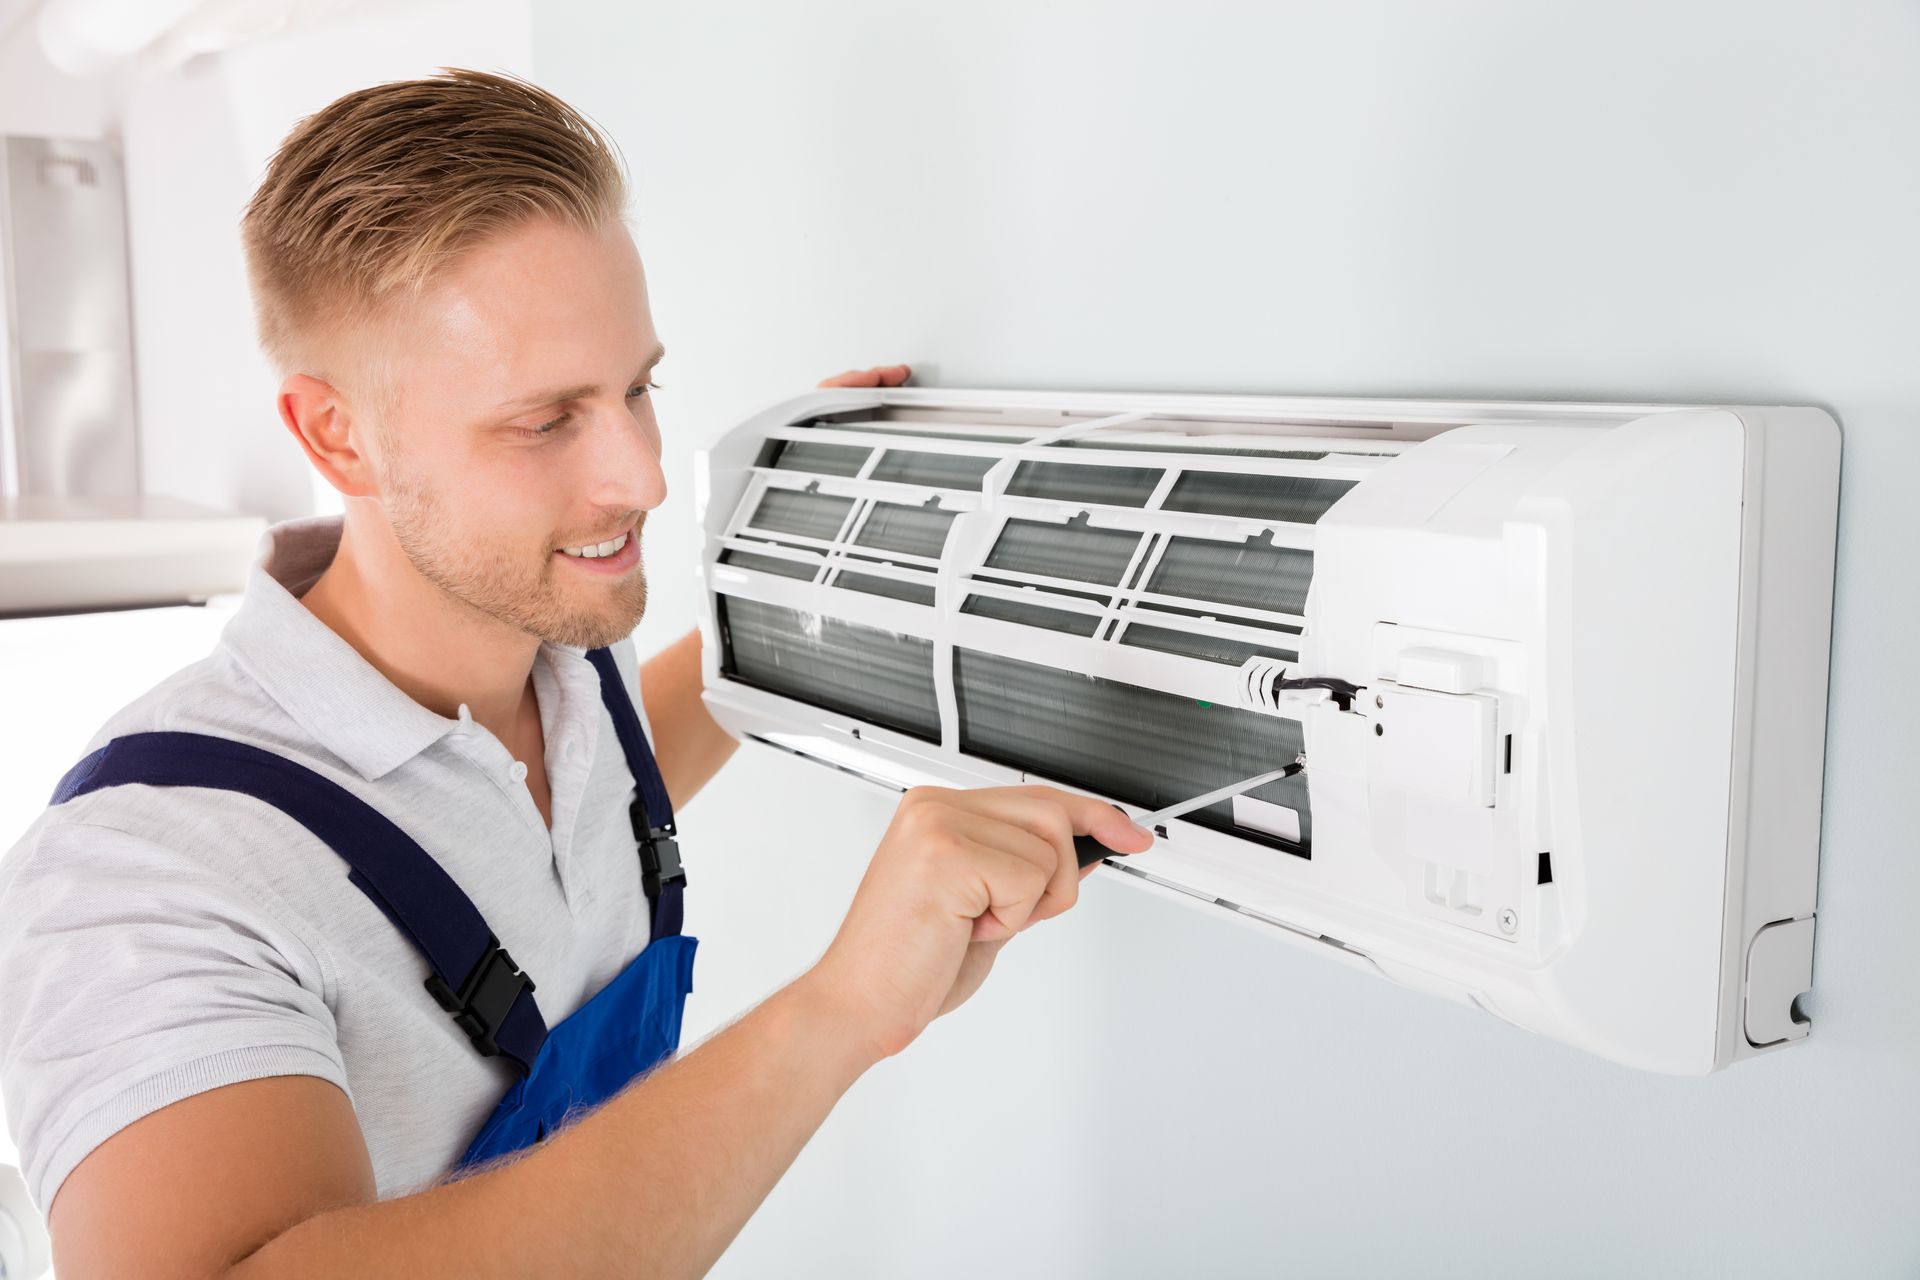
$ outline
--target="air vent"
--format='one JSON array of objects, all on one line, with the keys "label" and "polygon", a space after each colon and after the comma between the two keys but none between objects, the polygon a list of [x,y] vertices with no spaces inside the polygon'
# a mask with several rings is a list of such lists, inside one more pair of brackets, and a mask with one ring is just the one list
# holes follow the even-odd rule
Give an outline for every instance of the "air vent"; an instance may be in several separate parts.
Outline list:
[{"label": "air vent", "polygon": [[851,715],[930,741],[937,739],[939,726],[933,679],[932,642],[744,599],[724,600],[722,620],[729,673],[746,683]]},{"label": "air vent", "polygon": [[[1405,446],[1400,441],[1320,439],[1303,423],[1299,448],[1229,434],[1230,425],[1143,419],[1025,424],[842,417],[777,430],[765,444],[722,540],[723,598],[727,670],[742,682],[1031,774],[1149,805],[1218,787],[1300,751],[1300,726],[1268,705],[1248,710],[1239,669],[1251,660],[1284,666],[1300,660],[1315,525],[1348,490]],[[1289,778],[1247,798],[1290,811],[1298,840],[1235,823],[1235,806],[1222,802],[1188,820],[1304,856],[1312,843],[1306,784]]]},{"label": "air vent", "polygon": [[[962,751],[1153,809],[1202,794],[1269,768],[1272,761],[1293,759],[1303,749],[1299,725],[1294,721],[1216,705],[993,654],[959,650],[954,657]],[[1186,819],[1305,856],[1312,841],[1306,785],[1296,776],[1252,790],[1249,797],[1288,808],[1298,815],[1301,840],[1286,840],[1251,828],[1235,829],[1233,802],[1223,801],[1188,815]]]}]

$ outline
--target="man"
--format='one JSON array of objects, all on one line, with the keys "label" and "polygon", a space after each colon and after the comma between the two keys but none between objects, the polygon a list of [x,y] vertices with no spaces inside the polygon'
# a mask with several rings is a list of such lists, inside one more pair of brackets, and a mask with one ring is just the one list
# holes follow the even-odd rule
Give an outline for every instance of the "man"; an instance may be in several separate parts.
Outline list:
[{"label": "man", "polygon": [[[853,1080],[975,991],[1008,938],[1076,901],[1075,833],[1136,853],[1152,838],[1109,806],[1051,788],[915,789],[900,804],[833,942],[814,968],[695,1049],[672,1061],[693,940],[678,936],[669,811],[694,796],[735,747],[701,707],[697,633],[638,667],[627,637],[645,610],[639,545],[646,516],[666,498],[648,377],[661,356],[611,149],[587,122],[545,92],[509,78],[455,72],[350,94],[299,125],[274,159],[243,224],[263,343],[283,372],[280,419],[346,504],[344,519],[297,521],[272,530],[240,611],[215,650],[117,715],[0,871],[0,1086],[66,1280],[105,1276],[699,1274],[715,1260]],[[482,935],[473,967],[443,963],[436,935],[463,921]],[[899,368],[864,374],[866,386],[903,380]],[[630,710],[638,686],[649,733]]]}]

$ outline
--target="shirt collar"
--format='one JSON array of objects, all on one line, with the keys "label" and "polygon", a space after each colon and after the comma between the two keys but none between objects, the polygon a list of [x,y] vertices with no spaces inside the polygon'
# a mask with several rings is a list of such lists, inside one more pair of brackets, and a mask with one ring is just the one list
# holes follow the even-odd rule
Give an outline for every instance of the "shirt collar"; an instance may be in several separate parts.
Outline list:
[{"label": "shirt collar", "polygon": [[[302,604],[299,598],[331,564],[343,532],[343,517],[330,515],[283,522],[266,530],[239,611],[223,632],[222,643],[236,661],[316,742],[371,782],[409,761],[463,725],[463,720],[441,716],[410,698]],[[544,654],[550,663],[560,655]]]}]

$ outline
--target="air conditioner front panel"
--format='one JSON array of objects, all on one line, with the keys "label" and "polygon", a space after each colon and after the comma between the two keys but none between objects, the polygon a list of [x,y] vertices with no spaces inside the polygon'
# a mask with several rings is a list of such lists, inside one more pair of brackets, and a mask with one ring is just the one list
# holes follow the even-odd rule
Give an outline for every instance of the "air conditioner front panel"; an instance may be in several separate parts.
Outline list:
[{"label": "air conditioner front panel", "polygon": [[[1677,1073],[1707,1071],[1762,1048],[1741,1031],[1746,1007],[1779,1006],[1755,1024],[1805,1033],[1785,1009],[1795,992],[1750,989],[1746,951],[1781,910],[1810,919],[1812,844],[1747,857],[1742,782],[1752,742],[1735,731],[1765,691],[1751,680],[1762,550],[1755,457],[1783,431],[1820,491],[1777,500],[1795,542],[1802,609],[1824,617],[1830,600],[1832,492],[1816,466],[1838,442],[1818,411],[892,391],[822,393],[769,410],[729,434],[701,460],[709,704],[727,727],[884,785],[987,785],[1033,778],[1100,795],[1140,814],[1306,757],[1307,772],[1171,820],[1153,851],[1108,864],[1185,901],[1206,904],[1628,1064]],[[1772,985],[1792,982],[1800,933],[1773,934],[1761,963]],[[1363,688],[1351,705],[1275,683],[1285,675],[1329,676]],[[1815,786],[1787,808],[1818,813],[1818,741],[1809,741]]]}]

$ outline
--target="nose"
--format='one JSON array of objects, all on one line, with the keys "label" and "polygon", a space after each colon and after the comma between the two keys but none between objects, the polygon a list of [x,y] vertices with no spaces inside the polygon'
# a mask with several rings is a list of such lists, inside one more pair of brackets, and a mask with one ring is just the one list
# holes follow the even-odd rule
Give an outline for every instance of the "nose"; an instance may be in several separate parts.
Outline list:
[{"label": "nose", "polygon": [[590,473],[585,484],[591,500],[599,508],[653,510],[666,498],[667,488],[660,457],[661,443],[651,404],[644,402],[632,410],[624,403],[597,416],[593,428],[594,448],[585,452]]}]

